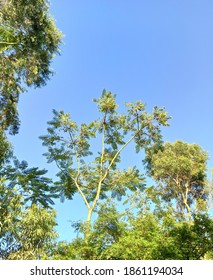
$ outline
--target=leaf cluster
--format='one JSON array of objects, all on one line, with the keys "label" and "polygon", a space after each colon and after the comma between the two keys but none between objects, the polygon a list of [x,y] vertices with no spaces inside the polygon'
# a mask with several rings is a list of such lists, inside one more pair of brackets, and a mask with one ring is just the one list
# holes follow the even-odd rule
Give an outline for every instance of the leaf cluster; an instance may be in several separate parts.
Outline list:
[{"label": "leaf cluster", "polygon": [[7,188],[10,190],[18,191],[27,205],[38,204],[42,205],[43,207],[48,208],[49,206],[54,204],[53,199],[57,197],[56,192],[52,185],[52,180],[44,176],[47,172],[45,169],[41,170],[37,167],[29,168],[27,161],[21,161],[21,162],[14,158],[13,164],[8,164],[3,167],[0,171],[0,176],[5,179],[7,184]]}]

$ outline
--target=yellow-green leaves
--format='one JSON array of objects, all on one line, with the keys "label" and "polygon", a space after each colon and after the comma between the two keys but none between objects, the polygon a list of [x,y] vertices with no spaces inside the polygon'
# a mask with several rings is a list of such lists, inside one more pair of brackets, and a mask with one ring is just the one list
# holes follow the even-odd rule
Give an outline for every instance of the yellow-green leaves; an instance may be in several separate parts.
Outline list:
[{"label": "yellow-green leaves", "polygon": [[15,41],[15,36],[13,31],[12,28],[6,27],[8,26],[0,25],[0,54],[11,47],[13,46],[11,45],[17,44],[16,39]]},{"label": "yellow-green leaves", "polygon": [[100,112],[105,113],[114,113],[118,106],[115,102],[115,95],[110,92],[108,92],[104,89],[101,97],[97,99],[93,99],[93,101],[98,103],[98,107]]},{"label": "yellow-green leaves", "polygon": [[48,257],[48,251],[51,247],[57,236],[56,232],[54,228],[56,225],[55,217],[56,215],[55,211],[51,210],[47,210],[34,204],[25,211],[20,213],[20,220],[16,224],[17,228],[16,235],[16,243],[17,248],[8,253],[7,259],[14,260],[33,260],[40,258],[44,258]]}]

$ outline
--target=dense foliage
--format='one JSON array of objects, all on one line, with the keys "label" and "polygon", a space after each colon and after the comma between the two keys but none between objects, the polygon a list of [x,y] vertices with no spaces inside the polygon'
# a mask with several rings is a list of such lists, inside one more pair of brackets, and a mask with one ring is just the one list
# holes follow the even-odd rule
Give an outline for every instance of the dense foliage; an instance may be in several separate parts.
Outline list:
[{"label": "dense foliage", "polygon": [[78,237],[69,244],[63,242],[59,243],[57,248],[54,248],[53,255],[53,259],[73,259],[116,260],[156,260],[193,260],[204,259],[210,257],[213,251],[213,220],[205,214],[199,214],[194,216],[193,224],[186,221],[177,221],[175,216],[169,210],[161,212],[161,215],[151,211],[146,211],[140,212],[136,215],[126,215],[125,219],[116,211],[114,206],[110,209],[109,205],[102,205],[101,210],[90,234],[89,242],[86,242],[84,238]]},{"label": "dense foliage", "polygon": [[59,53],[59,45],[61,41],[61,34],[56,27],[53,19],[49,13],[49,5],[47,0],[6,0],[1,2],[0,17],[0,124],[3,129],[10,128],[10,133],[17,133],[19,124],[17,105],[20,93],[26,90],[23,85],[39,87],[45,84],[53,72],[50,68],[50,64],[55,54]]},{"label": "dense foliage", "polygon": [[55,219],[56,214],[50,207],[53,203],[54,193],[51,179],[44,176],[47,171],[45,170],[39,170],[39,168],[29,168],[27,162],[25,161],[20,162],[14,158],[11,150],[8,156],[4,163],[0,167],[0,258],[7,259],[34,259],[45,255],[49,247],[53,242],[56,236],[54,228],[56,224]]}]

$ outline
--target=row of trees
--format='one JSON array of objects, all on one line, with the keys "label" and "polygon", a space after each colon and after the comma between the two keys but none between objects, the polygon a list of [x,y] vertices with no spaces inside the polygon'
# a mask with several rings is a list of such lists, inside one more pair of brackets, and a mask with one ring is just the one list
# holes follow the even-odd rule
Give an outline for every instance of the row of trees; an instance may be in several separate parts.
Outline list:
[{"label": "row of trees", "polygon": [[[40,137],[47,150],[45,156],[48,162],[56,165],[58,169],[56,182],[46,176],[46,170],[28,166],[27,161],[19,161],[13,153],[11,145],[7,139],[8,131],[13,134],[18,133],[19,122],[17,106],[20,93],[25,90],[23,85],[38,87],[45,84],[51,75],[50,64],[54,55],[58,53],[61,40],[61,35],[49,13],[48,3],[44,0],[0,1],[0,172],[0,259],[193,259],[212,258],[213,248],[213,222],[209,215],[209,206],[212,194],[212,185],[207,179],[207,154],[198,144],[190,144],[180,141],[163,143],[161,132],[162,126],[168,126],[170,118],[164,108],[154,107],[150,114],[146,109],[145,104],[140,101],[133,103],[126,103],[126,112],[119,112],[115,94],[104,90],[99,98],[94,99],[101,117],[96,120],[79,125],[71,118],[69,113],[53,110],[53,119],[48,122],[47,134]],[[78,235],[71,243],[57,242],[57,237],[54,206],[54,200],[59,198],[72,200],[75,193],[80,195],[87,209],[87,216],[84,221],[77,221],[74,225]],[[141,155],[141,166],[134,166],[134,158],[132,167],[122,165],[122,154],[127,149]],[[154,179],[153,186],[147,186],[146,177]],[[95,212],[97,219],[92,219]]]}]

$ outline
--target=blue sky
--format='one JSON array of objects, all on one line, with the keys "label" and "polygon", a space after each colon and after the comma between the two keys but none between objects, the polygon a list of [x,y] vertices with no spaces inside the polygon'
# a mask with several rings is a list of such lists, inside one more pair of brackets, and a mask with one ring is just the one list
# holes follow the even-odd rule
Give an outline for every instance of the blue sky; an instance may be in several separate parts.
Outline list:
[{"label": "blue sky", "polygon": [[[99,96],[104,88],[117,94],[117,101],[120,105],[127,101],[141,100],[147,104],[147,109],[151,110],[154,105],[165,106],[172,118],[170,127],[163,129],[164,141],[173,141],[180,139],[190,143],[197,143],[207,150],[210,156],[209,167],[213,167],[213,128],[212,124],[213,116],[212,104],[213,100],[213,1],[201,0],[135,0],[131,1],[123,0],[66,0],[62,1],[51,0],[51,10],[56,20],[56,24],[64,34],[64,43],[61,56],[55,58],[52,67],[56,73],[44,88],[34,90],[29,88],[28,93],[21,95],[19,106],[21,125],[19,134],[11,138],[17,158],[28,160],[30,165],[48,169],[50,176],[54,176],[56,169],[52,166],[46,164],[46,159],[41,155],[46,151],[38,137],[46,133],[47,123],[52,117],[52,109],[69,111],[74,120],[81,122],[97,118],[97,111],[92,99]],[[72,201],[56,204],[58,227],[61,239],[71,240],[73,233],[69,220],[85,219],[86,211],[80,199],[77,197]],[[129,156],[130,164],[134,164],[134,154],[130,151]]]}]

